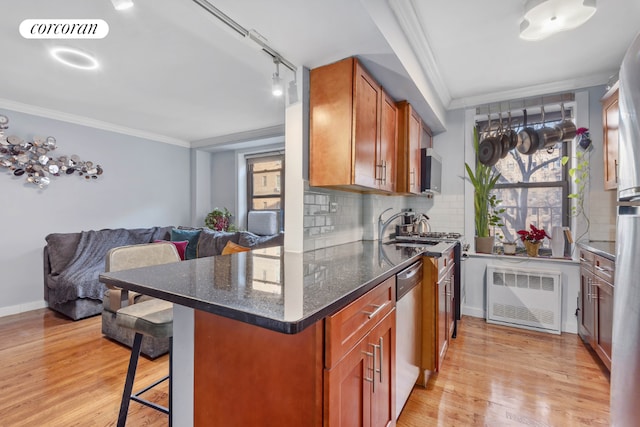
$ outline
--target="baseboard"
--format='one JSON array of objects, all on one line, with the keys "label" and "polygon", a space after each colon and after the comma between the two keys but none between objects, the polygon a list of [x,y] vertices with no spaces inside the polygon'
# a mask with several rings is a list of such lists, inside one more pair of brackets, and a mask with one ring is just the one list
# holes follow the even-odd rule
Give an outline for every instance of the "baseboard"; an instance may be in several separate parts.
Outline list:
[{"label": "baseboard", "polygon": [[570,333],[577,334],[578,332],[578,325],[576,320],[572,319],[571,321],[563,322],[562,325],[562,333]]},{"label": "baseboard", "polygon": [[35,301],[27,303],[10,306],[4,307],[0,307],[0,317],[3,317],[11,315],[18,314],[25,312],[34,310],[48,307],[47,301],[42,300],[40,301]]},{"label": "baseboard", "polygon": [[462,305],[461,308],[461,314],[473,317],[482,318],[486,318],[486,314],[484,309],[482,308],[464,305]]}]

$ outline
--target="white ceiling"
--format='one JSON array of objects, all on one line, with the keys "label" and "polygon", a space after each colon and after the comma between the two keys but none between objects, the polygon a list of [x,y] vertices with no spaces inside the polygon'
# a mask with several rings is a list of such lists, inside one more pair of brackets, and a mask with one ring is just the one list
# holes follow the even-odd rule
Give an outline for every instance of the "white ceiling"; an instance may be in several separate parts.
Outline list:
[{"label": "white ceiling", "polygon": [[[2,8],[0,16],[1,74],[0,106],[188,146],[195,141],[196,147],[238,138],[237,134],[271,136],[281,131],[284,118],[284,101],[270,94],[271,75],[275,69],[270,56],[237,39],[193,0],[134,0],[135,8],[117,13],[109,0],[23,0]],[[582,27],[535,43],[518,39],[518,29],[524,0],[443,1],[435,0],[271,0],[209,0],[246,29],[254,29],[267,38],[270,46],[296,65],[312,68],[356,54],[396,99],[409,99],[436,131],[444,130],[442,110],[603,84],[617,69],[627,47],[639,29],[640,3],[636,0],[600,0],[595,16]],[[111,30],[106,38],[98,40],[26,40],[17,33],[21,20],[32,18],[93,18],[106,20]],[[98,71],[81,71],[58,64],[49,57],[46,49],[54,44],[72,46],[93,53],[102,64]],[[281,65],[281,74],[290,79],[293,74]]]}]

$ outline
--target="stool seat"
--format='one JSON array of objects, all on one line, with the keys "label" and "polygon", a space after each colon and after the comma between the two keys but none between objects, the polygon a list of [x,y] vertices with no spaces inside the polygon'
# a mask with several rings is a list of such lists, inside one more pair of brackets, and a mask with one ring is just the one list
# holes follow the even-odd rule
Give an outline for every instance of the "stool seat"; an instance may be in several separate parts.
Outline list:
[{"label": "stool seat", "polygon": [[167,338],[172,337],[173,304],[167,301],[156,299],[152,299],[123,307],[116,312],[116,323],[120,326],[128,328],[145,335],[161,338]]}]

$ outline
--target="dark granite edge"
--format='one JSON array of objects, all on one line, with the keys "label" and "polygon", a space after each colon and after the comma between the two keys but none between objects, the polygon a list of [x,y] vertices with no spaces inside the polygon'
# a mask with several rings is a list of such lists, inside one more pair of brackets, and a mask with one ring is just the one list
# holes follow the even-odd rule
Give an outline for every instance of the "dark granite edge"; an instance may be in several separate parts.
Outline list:
[{"label": "dark granite edge", "polygon": [[126,282],[106,276],[107,272],[100,275],[99,280],[104,283],[164,300],[187,307],[203,311],[286,334],[298,334],[308,327],[327,316],[335,313],[377,286],[385,280],[409,266],[423,256],[426,256],[426,252],[417,254],[401,263],[391,267],[382,274],[362,284],[355,289],[320,309],[298,320],[290,321],[281,321],[254,314],[248,313],[239,308],[237,309],[221,305],[213,304],[179,294],[160,290],[150,287],[138,285],[130,282]]},{"label": "dark granite edge", "polygon": [[[584,249],[594,253],[614,262],[616,261],[615,253],[610,253],[602,249],[595,246],[593,246],[599,242],[594,242],[588,241],[590,242],[579,242],[578,245]],[[606,243],[612,243],[611,241]]]}]

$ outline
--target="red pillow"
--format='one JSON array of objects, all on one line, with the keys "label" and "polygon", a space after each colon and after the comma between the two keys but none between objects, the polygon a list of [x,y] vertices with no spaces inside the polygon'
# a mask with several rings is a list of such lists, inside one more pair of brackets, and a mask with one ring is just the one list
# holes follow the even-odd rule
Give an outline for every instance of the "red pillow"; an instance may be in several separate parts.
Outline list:
[{"label": "red pillow", "polygon": [[186,248],[188,244],[188,241],[173,241],[159,240],[155,240],[154,243],[173,243],[176,248],[178,253],[181,260],[185,260],[185,254]]}]

